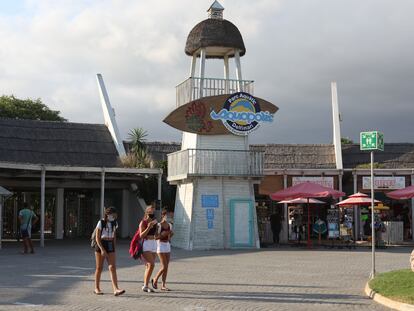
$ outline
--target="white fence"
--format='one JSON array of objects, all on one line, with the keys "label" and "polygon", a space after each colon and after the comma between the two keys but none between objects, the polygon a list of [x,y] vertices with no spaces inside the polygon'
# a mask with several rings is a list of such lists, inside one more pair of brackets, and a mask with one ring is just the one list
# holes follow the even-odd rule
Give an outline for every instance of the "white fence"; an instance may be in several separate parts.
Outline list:
[{"label": "white fence", "polygon": [[254,81],[250,80],[219,79],[215,78],[203,78],[191,77],[183,82],[176,86],[176,101],[177,107],[185,104],[189,102],[203,97],[220,95],[227,94],[231,94],[240,91],[246,92],[253,95],[254,91]]},{"label": "white fence", "polygon": [[259,151],[244,151],[208,149],[188,149],[168,154],[168,180],[176,180],[183,179],[191,175],[202,176],[254,176],[259,177],[263,176],[264,153]]}]

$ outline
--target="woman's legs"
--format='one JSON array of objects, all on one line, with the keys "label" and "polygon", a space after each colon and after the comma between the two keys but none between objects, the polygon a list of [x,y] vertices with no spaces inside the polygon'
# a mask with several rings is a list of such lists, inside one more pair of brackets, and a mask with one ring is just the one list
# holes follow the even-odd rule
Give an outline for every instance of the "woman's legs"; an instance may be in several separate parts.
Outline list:
[{"label": "woman's legs", "polygon": [[116,265],[116,256],[115,252],[110,252],[112,253],[108,253],[108,259],[107,257],[108,263],[108,265],[112,282],[113,290],[115,294],[121,291],[118,286],[117,280]]},{"label": "woman's legs", "polygon": [[165,264],[164,266],[165,268],[162,275],[162,288],[160,289],[166,289],[166,282],[168,270],[170,259],[170,253],[164,253],[165,260]]},{"label": "woman's legs", "polygon": [[148,251],[143,253],[143,256],[146,262],[146,267],[144,275],[144,287],[148,287],[148,284],[152,273],[154,268],[155,257],[155,253],[151,252],[152,251]]},{"label": "woman's legs", "polygon": [[100,280],[103,267],[104,257],[99,252],[95,252],[96,269],[95,274],[95,293],[99,293],[101,292],[100,287]]},{"label": "woman's legs", "polygon": [[166,260],[167,260],[165,255],[167,254],[165,253],[158,253],[158,256],[160,260],[161,266],[161,267],[157,273],[154,279],[154,284],[157,284],[159,278],[163,275],[166,268]]}]

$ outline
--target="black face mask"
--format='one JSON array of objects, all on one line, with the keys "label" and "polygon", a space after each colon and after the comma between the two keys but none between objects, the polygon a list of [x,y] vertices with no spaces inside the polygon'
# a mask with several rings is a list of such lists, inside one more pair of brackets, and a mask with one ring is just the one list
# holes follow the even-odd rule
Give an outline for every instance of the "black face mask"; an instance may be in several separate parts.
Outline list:
[{"label": "black face mask", "polygon": [[154,219],[155,215],[153,214],[148,214],[148,218],[150,219]]}]

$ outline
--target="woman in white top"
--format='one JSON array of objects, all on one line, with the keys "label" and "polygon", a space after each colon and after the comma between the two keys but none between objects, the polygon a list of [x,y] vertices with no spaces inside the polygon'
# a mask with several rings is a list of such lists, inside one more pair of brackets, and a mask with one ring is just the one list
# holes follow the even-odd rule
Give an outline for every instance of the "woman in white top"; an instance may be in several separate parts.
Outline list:
[{"label": "woman in white top", "polygon": [[114,293],[115,297],[121,295],[126,292],[118,287],[116,268],[116,258],[115,254],[116,238],[116,231],[118,227],[116,220],[116,210],[112,206],[105,209],[104,219],[100,220],[99,221],[96,227],[96,242],[97,244],[95,250],[96,267],[95,276],[95,288],[94,293],[101,296],[103,293],[100,288],[100,280],[105,258],[107,259],[109,269]]}]

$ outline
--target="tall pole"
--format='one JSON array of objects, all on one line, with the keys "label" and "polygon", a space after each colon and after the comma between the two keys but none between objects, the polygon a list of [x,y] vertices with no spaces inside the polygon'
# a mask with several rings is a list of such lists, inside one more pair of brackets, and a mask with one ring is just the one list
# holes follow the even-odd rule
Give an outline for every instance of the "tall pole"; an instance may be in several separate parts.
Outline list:
[{"label": "tall pole", "polygon": [[106,169],[102,168],[101,175],[101,188],[100,205],[100,214],[101,220],[104,216],[104,206],[105,188],[105,170]]},{"label": "tall pole", "polygon": [[373,169],[374,163],[374,153],[375,152],[371,151],[371,221],[372,237],[371,241],[372,245],[372,268],[370,277],[372,280],[375,276],[375,241],[376,243],[375,234],[375,222],[374,215],[375,217],[374,210],[374,167]]},{"label": "tall pole", "polygon": [[2,248],[2,242],[3,226],[3,215],[2,217],[3,204],[4,200],[2,195],[0,195],[0,251]]},{"label": "tall pole", "polygon": [[307,199],[307,200],[308,218],[307,216],[308,220],[307,231],[308,231],[307,244],[308,249],[312,248],[311,247],[311,241],[310,237],[311,231],[310,233],[311,228],[310,221],[310,211],[309,200],[309,196]]},{"label": "tall pole", "polygon": [[46,172],[44,167],[42,167],[41,174],[41,208],[40,227],[41,230],[40,235],[40,246],[43,247],[44,247],[44,235],[45,215],[45,174]]}]

